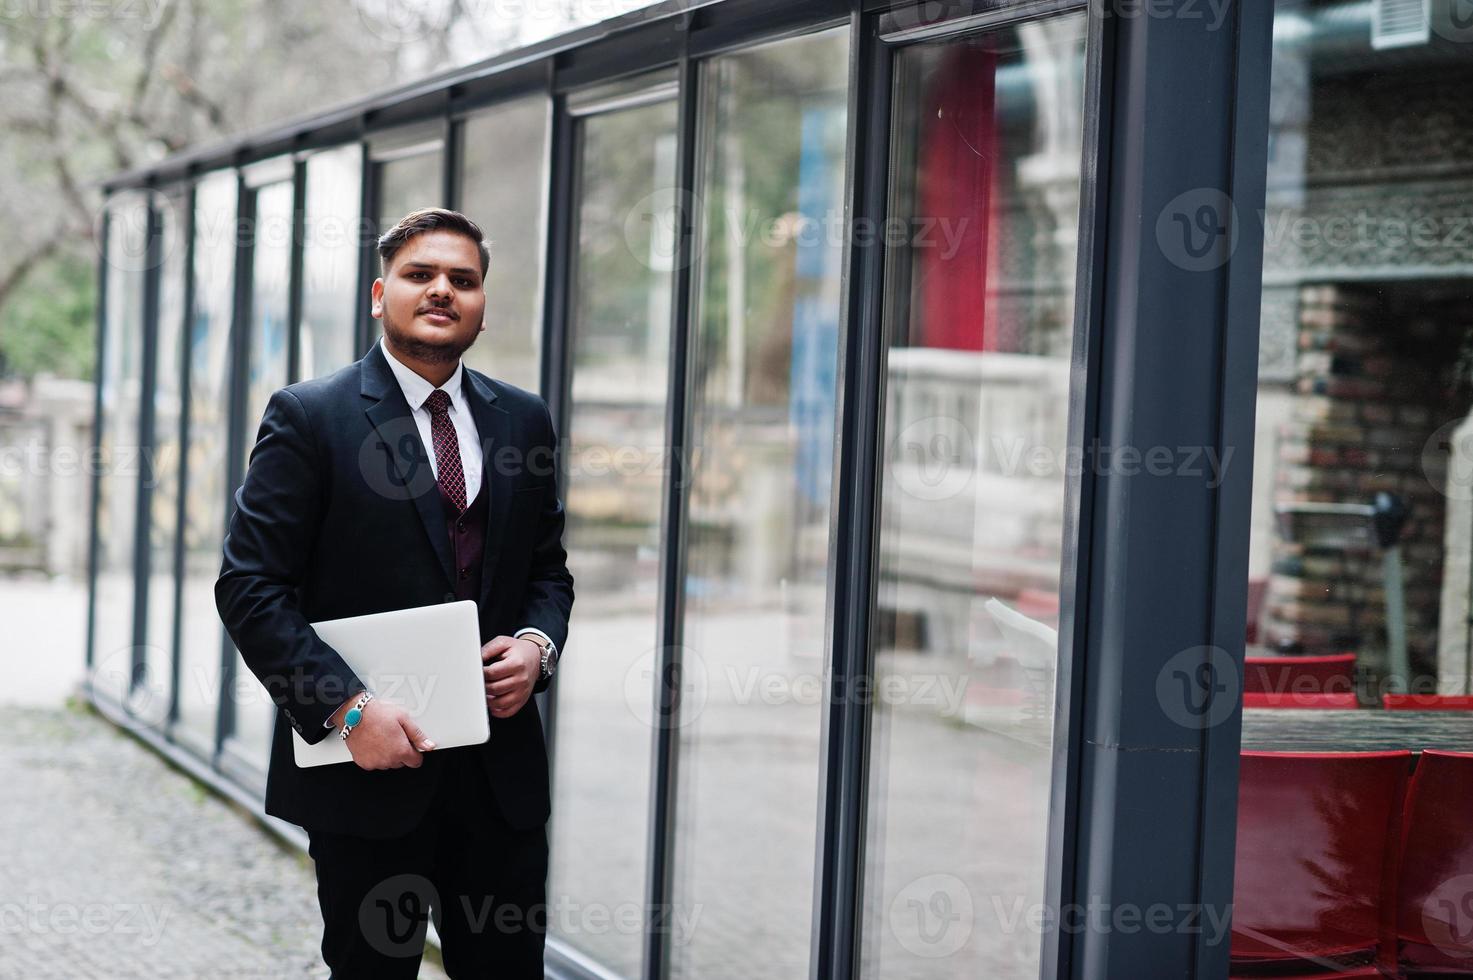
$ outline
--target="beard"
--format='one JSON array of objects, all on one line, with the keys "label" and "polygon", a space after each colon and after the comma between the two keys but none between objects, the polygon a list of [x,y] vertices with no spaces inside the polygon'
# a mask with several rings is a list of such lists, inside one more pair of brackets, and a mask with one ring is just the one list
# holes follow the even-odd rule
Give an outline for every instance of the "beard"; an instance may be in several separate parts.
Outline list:
[{"label": "beard", "polygon": [[473,333],[463,342],[448,337],[443,341],[428,341],[402,330],[385,309],[382,323],[385,334],[392,346],[407,355],[426,363],[441,364],[455,364],[473,344],[479,332]]}]

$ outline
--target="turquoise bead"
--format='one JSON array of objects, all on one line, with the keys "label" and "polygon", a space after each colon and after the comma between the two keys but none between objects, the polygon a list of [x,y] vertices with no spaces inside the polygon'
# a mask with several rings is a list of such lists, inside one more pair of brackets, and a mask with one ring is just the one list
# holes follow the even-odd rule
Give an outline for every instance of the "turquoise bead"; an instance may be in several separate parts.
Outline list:
[{"label": "turquoise bead", "polygon": [[356,726],[361,719],[362,713],[359,708],[353,707],[346,715],[344,720],[346,726]]}]

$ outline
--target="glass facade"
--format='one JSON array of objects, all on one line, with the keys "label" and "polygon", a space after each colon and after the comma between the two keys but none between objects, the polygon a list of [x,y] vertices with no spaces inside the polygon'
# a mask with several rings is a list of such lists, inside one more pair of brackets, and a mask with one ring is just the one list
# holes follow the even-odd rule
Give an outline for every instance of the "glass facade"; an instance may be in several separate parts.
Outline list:
[{"label": "glass facade", "polygon": [[543,269],[548,148],[549,103],[541,94],[498,105],[473,115],[462,124],[459,209],[481,225],[492,254],[485,282],[486,295],[485,330],[466,356],[468,364],[492,376],[534,392],[540,388]]},{"label": "glass facade", "polygon": [[[1183,17],[1091,18],[1080,3],[866,4],[846,13],[747,0],[649,16],[443,80],[445,99],[414,124],[390,101],[348,145],[328,118],[265,178],[251,144],[149,176],[150,200],[125,175],[108,204],[97,441],[105,464],[94,503],[93,663],[99,701],[129,700],[167,745],[258,793],[274,710],[223,634],[212,595],[230,500],[272,391],[354,362],[378,259],[367,237],[448,194],[487,230],[487,325],[466,363],[547,398],[562,443],[565,543],[578,590],[562,666],[545,699],[552,764],[550,963],[583,977],[993,977],[1170,975],[1288,974],[1308,955],[1341,970],[1457,972],[1473,960],[1466,915],[1473,856],[1452,830],[1416,837],[1448,781],[1443,753],[1470,749],[1448,709],[1469,710],[1470,577],[1468,283],[1466,37],[1444,13],[1398,28],[1365,2],[1279,0],[1270,60],[1263,5],[1233,5],[1231,31]],[[1204,939],[1111,925],[1060,930],[1061,905],[1167,894],[1199,909],[1236,901],[1238,934]],[[1098,453],[1148,451],[1139,432],[1183,434],[1213,482],[1132,472]],[[1214,262],[1214,236],[1257,236],[1255,134],[1268,137],[1262,262]],[[1294,754],[1368,766],[1357,774],[1278,770]],[[149,468],[126,467],[152,411]],[[1256,375],[1234,360],[1257,325]],[[1252,479],[1226,462],[1251,437]],[[1232,633],[1246,571],[1246,641]],[[1170,705],[1181,681],[1189,721]]]},{"label": "glass facade", "polygon": [[105,292],[104,357],[100,372],[102,414],[97,436],[99,465],[95,511],[97,554],[93,593],[94,641],[90,659],[93,685],[117,702],[129,694],[134,675],[134,569],[136,514],[140,477],[140,414],[142,391],[144,339],[143,304],[144,282],[150,260],[148,203],[139,196],[128,196],[111,204],[108,217],[107,262],[103,285]]},{"label": "glass facade", "polygon": [[1406,18],[1397,33],[1363,3],[1279,1],[1275,8],[1248,580],[1247,638],[1232,958],[1234,969],[1280,969],[1308,961],[1362,964],[1390,975],[1459,974],[1473,965],[1473,845],[1453,825],[1469,790],[1465,720],[1472,691],[1473,495],[1468,492],[1473,452],[1473,324],[1468,313],[1473,295],[1472,105],[1462,94],[1473,73],[1466,51],[1473,23],[1459,4],[1431,5],[1431,19]]},{"label": "glass facade", "polygon": [[643,846],[649,814],[654,706],[663,473],[658,463],[666,425],[673,231],[668,222],[654,221],[650,201],[668,194],[674,180],[676,111],[673,100],[590,117],[579,124],[582,166],[578,189],[577,274],[570,339],[571,411],[560,435],[566,442],[565,538],[569,567],[580,569],[566,648],[598,648],[586,671],[568,672],[559,679],[554,793],[559,811],[552,825],[550,894],[566,896],[580,908],[632,909],[635,929],[580,929],[581,918],[553,919],[550,931],[625,976],[637,973],[641,959],[647,856]]},{"label": "glass facade", "polygon": [[[989,894],[1022,909],[1042,903],[1045,876],[1065,493],[1065,475],[1081,154],[1085,17],[1072,16],[905,50],[896,65],[891,214],[904,217],[908,241],[893,249],[886,284],[887,389],[874,643],[876,698],[872,746],[864,975],[1035,978],[1041,942],[1038,932],[1005,928],[1005,917],[980,914],[966,935],[917,915],[911,903],[938,900],[970,908]],[[945,969],[925,970],[940,955]]]},{"label": "glass facade", "polygon": [[173,735],[201,752],[214,753],[220,686],[220,667],[224,632],[214,605],[213,585],[219,569],[227,503],[230,379],[234,367],[231,345],[237,242],[237,180],[234,173],[212,174],[196,185],[194,227],[194,302],[189,321],[189,422],[186,442],[187,464],[183,528],[184,554],[179,661],[178,721]]},{"label": "glass facade", "polygon": [[363,151],[355,144],[313,154],[306,161],[305,210],[303,220],[303,256],[298,379],[323,377],[353,362],[357,357],[357,310],[359,242],[362,226],[360,210]]},{"label": "glass facade", "polygon": [[702,201],[690,362],[690,453],[682,663],[695,693],[680,708],[675,904],[723,925],[699,930],[673,949],[672,975],[692,978],[729,974],[746,949],[761,949],[766,977],[806,977],[816,838],[825,643],[843,236],[833,230],[841,215],[844,186],[848,32],[830,31],[715,59],[705,66],[699,188]]}]

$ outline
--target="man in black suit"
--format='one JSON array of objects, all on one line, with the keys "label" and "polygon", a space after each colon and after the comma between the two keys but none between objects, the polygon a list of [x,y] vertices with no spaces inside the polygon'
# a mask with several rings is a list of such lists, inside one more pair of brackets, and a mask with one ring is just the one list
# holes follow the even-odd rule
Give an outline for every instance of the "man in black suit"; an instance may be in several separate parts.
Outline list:
[{"label": "man in black suit", "polygon": [[[556,485],[556,434],[541,398],[463,367],[461,357],[484,328],[484,278],[490,258],[479,226],[456,211],[429,209],[410,213],[378,241],[383,276],[374,282],[372,315],[383,321],[384,337],[360,361],[330,376],[289,386],[271,397],[228,530],[215,594],[220,615],[244,659],[277,706],[265,810],[308,830],[324,924],[322,951],[334,977],[415,977],[431,915],[441,938],[446,969],[454,977],[541,977],[546,919],[548,766],[535,693],[546,688],[565,637],[574,592],[561,539],[564,517]],[[484,745],[438,750],[402,709],[373,695],[308,623],[464,599],[477,601],[491,736]],[[354,762],[299,770],[292,759],[291,729],[310,743],[343,736]]]}]

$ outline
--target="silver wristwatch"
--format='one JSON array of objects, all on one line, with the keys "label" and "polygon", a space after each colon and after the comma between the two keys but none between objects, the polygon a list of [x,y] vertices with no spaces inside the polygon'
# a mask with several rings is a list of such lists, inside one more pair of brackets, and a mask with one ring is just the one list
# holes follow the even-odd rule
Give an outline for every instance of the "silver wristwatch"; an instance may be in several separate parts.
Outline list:
[{"label": "silver wristwatch", "polygon": [[540,651],[540,679],[546,679],[552,676],[556,668],[558,658],[557,647],[549,640],[543,642],[533,634],[526,634],[523,638],[528,638],[538,645]]}]

